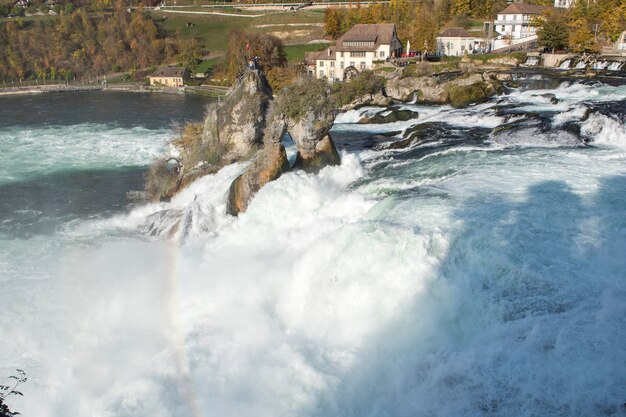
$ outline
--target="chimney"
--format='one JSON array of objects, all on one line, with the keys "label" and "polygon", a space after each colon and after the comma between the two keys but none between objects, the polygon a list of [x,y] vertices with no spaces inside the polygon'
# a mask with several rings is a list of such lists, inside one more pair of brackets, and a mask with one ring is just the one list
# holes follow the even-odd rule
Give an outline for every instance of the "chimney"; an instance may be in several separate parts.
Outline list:
[{"label": "chimney", "polygon": [[331,49],[329,48],[327,49],[328,53],[329,58],[331,55]]}]

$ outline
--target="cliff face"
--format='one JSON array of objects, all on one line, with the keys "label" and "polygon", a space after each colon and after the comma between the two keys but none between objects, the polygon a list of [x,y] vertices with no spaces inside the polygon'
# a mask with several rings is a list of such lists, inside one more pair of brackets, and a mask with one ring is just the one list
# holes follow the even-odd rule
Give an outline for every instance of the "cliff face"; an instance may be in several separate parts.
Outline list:
[{"label": "cliff face", "polygon": [[297,147],[297,156],[294,168],[316,171],[328,165],[337,165],[341,162],[340,157],[329,134],[334,120],[333,106],[330,101],[328,84],[303,78],[281,93],[271,105],[266,114],[263,140],[263,149],[257,153],[252,163],[241,177],[237,178],[229,190],[228,208],[229,214],[236,215],[245,210],[250,200],[263,185],[277,178],[289,169],[284,148],[280,143],[284,133],[289,133]]},{"label": "cliff face", "polygon": [[245,71],[230,92],[225,102],[219,105],[215,104],[208,111],[204,126],[203,140],[208,143],[218,141],[227,151],[223,158],[227,161],[249,158],[262,144],[267,111],[272,98],[272,91],[266,79],[257,71]]}]

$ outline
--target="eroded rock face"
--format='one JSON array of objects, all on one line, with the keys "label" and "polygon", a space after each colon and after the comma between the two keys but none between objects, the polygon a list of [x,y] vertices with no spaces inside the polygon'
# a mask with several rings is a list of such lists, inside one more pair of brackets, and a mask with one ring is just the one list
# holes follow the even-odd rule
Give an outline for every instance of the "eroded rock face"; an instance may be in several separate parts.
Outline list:
[{"label": "eroded rock face", "polygon": [[439,103],[445,102],[447,98],[446,92],[444,86],[439,85],[436,80],[431,77],[410,77],[406,78],[399,78],[392,80],[387,83],[386,89],[387,97],[404,102],[411,101],[416,97],[419,101],[423,101]]},{"label": "eroded rock face", "polygon": [[272,92],[266,79],[258,70],[247,70],[243,74],[241,79],[222,105],[209,108],[205,122],[204,135],[205,141],[216,140],[228,149],[228,159],[235,160],[249,158],[262,144],[266,116],[269,104],[272,99]]},{"label": "eroded rock face", "polygon": [[384,124],[396,122],[401,121],[407,121],[412,119],[416,119],[420,116],[418,112],[406,109],[401,109],[397,107],[391,107],[393,108],[386,109],[375,114],[370,116],[365,116],[361,118],[358,122],[358,124]]},{"label": "eroded rock face", "polygon": [[350,103],[345,105],[339,109],[343,111],[354,109],[365,106],[377,106],[384,107],[389,106],[392,102],[392,100],[381,92],[374,94],[367,94],[359,97]]},{"label": "eroded rock face", "polygon": [[341,165],[341,159],[333,141],[329,134],[326,134],[321,141],[318,141],[312,151],[305,152],[298,150],[294,167],[297,168],[315,172],[326,166],[333,165]]},{"label": "eroded rock face", "polygon": [[284,146],[274,143],[272,144],[266,144],[264,148],[257,152],[251,164],[244,173],[235,179],[231,185],[229,192],[227,204],[227,209],[228,213],[235,216],[246,210],[252,198],[265,184],[278,178],[285,172],[289,170],[289,164]]},{"label": "eroded rock face", "polygon": [[386,90],[388,96],[396,100],[403,101],[408,101],[415,100],[419,102],[449,103],[455,106],[461,106],[476,102],[479,102],[500,91],[501,83],[499,80],[494,80],[489,76],[484,76],[481,74],[471,74],[471,75],[459,77],[449,80],[438,80],[432,77],[411,77],[393,80],[388,83]]}]

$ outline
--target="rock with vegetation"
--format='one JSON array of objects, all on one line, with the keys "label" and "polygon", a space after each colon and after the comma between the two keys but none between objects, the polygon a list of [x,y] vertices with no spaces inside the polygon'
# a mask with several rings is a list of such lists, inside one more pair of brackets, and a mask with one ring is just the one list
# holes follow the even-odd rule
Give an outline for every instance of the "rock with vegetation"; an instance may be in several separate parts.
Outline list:
[{"label": "rock with vegetation", "polygon": [[211,111],[206,119],[204,129],[204,142],[216,141],[229,150],[226,157],[231,160],[237,160],[246,159],[253,155],[262,143],[265,120],[269,104],[272,99],[272,91],[264,76],[257,70],[246,70],[238,80],[225,102],[214,111]]},{"label": "rock with vegetation", "polygon": [[377,75],[370,71],[363,71],[353,78],[348,82],[334,84],[332,88],[332,95],[337,108],[341,110],[348,110],[368,105],[381,106],[387,106],[392,103],[385,93],[385,78]]},{"label": "rock with vegetation", "polygon": [[499,80],[479,74],[454,74],[454,76],[446,78],[420,77],[408,77],[395,79],[388,83],[386,89],[388,96],[396,100],[404,102],[414,100],[420,102],[443,103],[449,103],[457,107],[484,100],[500,91],[502,86]]},{"label": "rock with vegetation", "polygon": [[289,170],[289,164],[284,146],[276,143],[267,144],[258,152],[250,165],[243,174],[236,178],[231,185],[229,191],[227,205],[227,212],[232,215],[236,216],[246,210],[252,198],[265,184],[278,178],[285,172]]},{"label": "rock with vegetation", "polygon": [[[334,120],[334,108],[335,104],[328,85],[324,80],[314,80],[302,77],[290,86],[282,90],[276,100],[276,104],[273,110],[275,123],[282,123],[283,133],[288,131],[297,147],[297,168],[309,170],[317,170],[326,165],[335,165],[340,164],[340,157],[329,134]],[[275,127],[270,126],[270,131],[277,131]]]}]

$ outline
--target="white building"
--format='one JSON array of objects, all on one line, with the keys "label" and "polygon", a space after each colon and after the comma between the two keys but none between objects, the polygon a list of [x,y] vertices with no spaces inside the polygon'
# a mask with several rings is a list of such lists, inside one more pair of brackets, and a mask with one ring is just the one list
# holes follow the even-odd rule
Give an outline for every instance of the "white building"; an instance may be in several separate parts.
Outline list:
[{"label": "white building", "polygon": [[309,74],[321,78],[327,78],[331,80],[343,80],[348,72],[357,72],[373,69],[374,61],[381,61],[400,56],[402,52],[402,45],[397,36],[395,24],[357,24],[337,40],[336,45],[319,52],[310,52],[305,54],[305,61],[307,65]]},{"label": "white building", "polygon": [[555,0],[554,3],[554,7],[561,8],[569,8],[573,5],[575,0]]},{"label": "white building", "polygon": [[494,30],[499,36],[494,42],[494,50],[510,45],[512,45],[536,39],[536,32],[538,28],[536,23],[546,11],[552,9],[551,7],[527,4],[519,3],[513,3],[497,15],[497,19],[494,23]]},{"label": "white building", "polygon": [[464,29],[459,27],[452,27],[443,30],[436,39],[436,51],[438,55],[455,56],[463,56],[466,52],[469,54],[480,52],[485,52],[486,46],[486,40],[472,36]]}]

